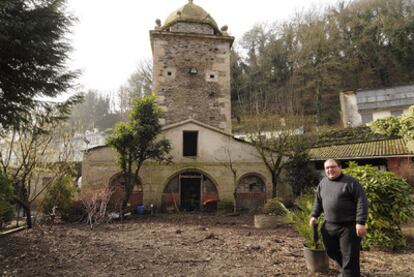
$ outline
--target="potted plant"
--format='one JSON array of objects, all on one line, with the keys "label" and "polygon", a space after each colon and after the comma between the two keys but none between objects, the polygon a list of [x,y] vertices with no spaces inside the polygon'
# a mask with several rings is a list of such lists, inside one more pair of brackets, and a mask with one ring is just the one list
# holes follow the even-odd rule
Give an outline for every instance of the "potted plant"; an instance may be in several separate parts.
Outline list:
[{"label": "potted plant", "polygon": [[283,222],[283,218],[285,206],[284,205],[279,198],[272,198],[267,201],[261,210],[261,213],[254,216],[254,226],[261,229],[268,228],[275,228]]},{"label": "potted plant", "polygon": [[[309,225],[311,211],[313,206],[314,194],[305,194],[298,199],[297,206],[293,209],[290,210],[286,208],[284,210],[284,221],[291,224],[304,239],[304,254],[306,265],[309,271],[314,272],[324,272],[329,270],[329,259],[324,248],[323,244],[320,239],[320,228],[321,224],[318,224],[313,227]],[[319,218],[319,223],[323,221],[322,217]]]}]

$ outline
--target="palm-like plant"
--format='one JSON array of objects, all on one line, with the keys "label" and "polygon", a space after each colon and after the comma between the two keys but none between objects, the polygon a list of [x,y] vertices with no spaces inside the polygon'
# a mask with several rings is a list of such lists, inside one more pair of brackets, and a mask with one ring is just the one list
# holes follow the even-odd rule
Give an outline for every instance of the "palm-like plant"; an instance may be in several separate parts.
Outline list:
[{"label": "palm-like plant", "polygon": [[[312,228],[309,223],[311,217],[311,213],[315,196],[311,193],[307,193],[298,198],[296,207],[290,210],[285,207],[284,220],[288,223],[292,225],[297,231],[305,240],[304,245],[309,248],[318,249],[324,249],[322,242],[319,240],[315,242],[313,238],[313,232]],[[318,224],[318,237],[320,237],[320,228],[321,224]],[[323,221],[322,215],[319,219],[319,223]]]}]

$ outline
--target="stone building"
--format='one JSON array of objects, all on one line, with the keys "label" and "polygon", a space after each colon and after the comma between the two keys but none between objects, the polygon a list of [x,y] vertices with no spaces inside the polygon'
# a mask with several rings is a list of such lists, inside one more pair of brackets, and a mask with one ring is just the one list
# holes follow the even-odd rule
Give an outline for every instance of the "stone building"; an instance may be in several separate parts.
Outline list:
[{"label": "stone building", "polygon": [[[253,209],[260,207],[271,194],[271,176],[252,145],[233,137],[231,123],[230,80],[230,51],[234,38],[227,33],[227,25],[219,29],[214,19],[200,7],[190,2],[172,13],[163,24],[157,19],[155,29],[150,31],[150,36],[153,55],[153,88],[157,95],[157,101],[165,113],[160,122],[163,126],[160,138],[167,138],[172,144],[173,165],[162,165],[148,160],[140,171],[140,179],[130,201],[131,205],[142,204],[154,204],[166,210],[173,209],[189,210],[212,209],[221,204],[236,203],[238,208]],[[112,186],[122,182],[115,160],[116,152],[105,145],[90,150],[85,154],[83,164],[83,186],[94,185]],[[282,195],[287,192],[281,187],[278,193]],[[230,168],[234,169],[235,175]]]},{"label": "stone building", "polygon": [[353,91],[349,92],[344,92],[340,94],[341,116],[344,127],[354,127],[367,124],[378,119],[384,118],[388,116],[396,116],[408,113],[409,106],[414,105],[414,85],[405,85],[386,88]]}]

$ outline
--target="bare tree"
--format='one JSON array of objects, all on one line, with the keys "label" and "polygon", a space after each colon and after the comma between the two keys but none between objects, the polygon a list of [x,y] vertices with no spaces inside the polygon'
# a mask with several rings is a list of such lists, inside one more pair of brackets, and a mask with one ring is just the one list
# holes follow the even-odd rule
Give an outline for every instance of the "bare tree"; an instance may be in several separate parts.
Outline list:
[{"label": "bare tree", "polygon": [[108,215],[108,205],[112,196],[114,192],[113,188],[107,186],[104,188],[84,190],[82,193],[81,200],[85,208],[87,215],[87,224],[89,224],[92,230],[94,224],[104,223],[109,221],[110,219]]},{"label": "bare tree", "polygon": [[118,95],[118,109],[120,114],[123,121],[127,121],[128,113],[132,110],[133,99],[136,97],[142,97],[151,95],[152,89],[152,63],[150,59],[146,59],[139,62],[136,71],[132,73],[127,82],[127,84],[121,86],[118,90],[117,97]]},{"label": "bare tree", "polygon": [[15,192],[15,200],[23,209],[25,213],[28,228],[33,227],[32,216],[32,206],[34,202],[47,188],[57,178],[61,177],[72,170],[69,162],[73,157],[72,134],[65,131],[61,128],[64,115],[57,104],[54,108],[48,107],[38,108],[27,122],[30,122],[30,126],[26,123],[25,128],[14,128],[2,137],[0,151],[0,169],[2,174],[12,180]]},{"label": "bare tree", "polygon": [[226,146],[222,146],[222,149],[225,154],[225,158],[223,159],[216,158],[217,161],[223,162],[223,163],[227,169],[228,168],[232,174],[233,184],[234,191],[233,192],[234,199],[233,206],[233,211],[237,213],[237,200],[236,196],[237,188],[237,181],[238,175],[236,166],[235,166],[232,154],[231,147],[231,142],[232,138],[229,138],[228,143]]},{"label": "bare tree", "polygon": [[296,118],[295,122],[286,122],[282,117],[279,122],[268,125],[264,124],[264,122],[258,121],[254,131],[250,133],[250,138],[256,148],[258,155],[263,161],[271,175],[272,181],[272,197],[277,197],[277,187],[282,171],[290,162],[292,157],[297,156],[299,153],[307,151],[311,144],[311,141],[303,137],[303,123]]}]

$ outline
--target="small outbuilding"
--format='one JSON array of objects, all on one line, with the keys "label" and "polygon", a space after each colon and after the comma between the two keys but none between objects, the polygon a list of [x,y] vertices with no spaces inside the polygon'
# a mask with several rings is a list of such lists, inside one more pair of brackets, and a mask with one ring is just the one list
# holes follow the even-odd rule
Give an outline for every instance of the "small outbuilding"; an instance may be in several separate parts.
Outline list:
[{"label": "small outbuilding", "polygon": [[377,135],[371,133],[369,127],[359,127],[357,128],[347,128],[335,134],[333,133],[326,136],[328,139],[320,142],[319,146],[311,149],[310,156],[315,165],[318,170],[323,171],[323,164],[326,159],[332,158],[341,161],[345,166],[350,161],[354,161],[361,165],[369,164],[377,167],[382,170],[388,170],[405,179],[414,187],[414,151],[408,145],[407,141],[402,138],[388,138]]}]

